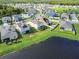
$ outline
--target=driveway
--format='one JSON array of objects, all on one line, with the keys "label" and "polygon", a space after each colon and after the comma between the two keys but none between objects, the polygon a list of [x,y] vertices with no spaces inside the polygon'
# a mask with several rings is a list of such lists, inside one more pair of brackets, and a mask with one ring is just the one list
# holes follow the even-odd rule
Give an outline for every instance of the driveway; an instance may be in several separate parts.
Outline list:
[{"label": "driveway", "polygon": [[22,49],[22,50],[15,53],[12,53],[3,57],[0,58],[1,59],[79,59],[79,42],[70,40],[65,38],[57,37],[52,37],[47,40],[38,44],[33,45],[29,47]]}]

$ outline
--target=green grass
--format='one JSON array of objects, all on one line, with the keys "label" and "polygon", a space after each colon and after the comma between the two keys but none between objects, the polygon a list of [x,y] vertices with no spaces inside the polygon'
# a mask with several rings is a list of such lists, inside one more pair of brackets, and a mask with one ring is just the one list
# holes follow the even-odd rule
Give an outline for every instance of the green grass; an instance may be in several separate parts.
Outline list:
[{"label": "green grass", "polygon": [[72,7],[56,7],[56,6],[52,8],[54,10],[58,13],[63,14],[61,13],[68,12],[77,12],[75,13],[79,14],[79,8],[76,8],[76,9]]},{"label": "green grass", "polygon": [[78,40],[79,42],[79,34],[75,35],[71,32],[67,31],[60,31],[58,26],[54,31],[49,31],[51,30],[47,29],[43,31],[35,32],[37,33],[30,34],[32,37],[29,36],[29,34],[23,36],[23,38],[19,40],[20,42],[19,43],[15,43],[11,45],[9,45],[9,46],[4,43],[2,44],[0,44],[0,55],[4,55],[11,52],[17,51],[25,47],[27,47],[31,45],[41,43],[39,42],[47,40],[47,38],[53,36],[57,36],[62,37],[69,38],[69,40]]},{"label": "green grass", "polygon": [[79,24],[74,24],[74,26],[76,30],[77,34],[79,34]]}]

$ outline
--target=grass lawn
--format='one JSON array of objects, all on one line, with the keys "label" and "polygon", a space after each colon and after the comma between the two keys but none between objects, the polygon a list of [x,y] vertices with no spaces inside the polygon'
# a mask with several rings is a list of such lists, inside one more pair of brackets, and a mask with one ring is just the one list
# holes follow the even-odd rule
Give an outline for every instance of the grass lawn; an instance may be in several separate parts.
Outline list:
[{"label": "grass lawn", "polygon": [[79,34],[79,24],[74,24],[74,26],[76,30],[77,34]]},{"label": "grass lawn", "polygon": [[70,7],[56,7],[56,6],[52,8],[54,10],[58,13],[63,14],[61,13],[68,12],[76,12],[78,15],[79,11],[79,8],[76,8],[76,9],[72,7],[68,8]]},{"label": "grass lawn", "polygon": [[63,37],[68,38],[71,40],[78,40],[79,42],[79,35],[78,33],[75,37],[74,33],[73,35],[72,32],[66,31],[60,31],[59,28],[58,26],[55,30],[51,31],[49,29],[43,30],[45,31],[41,31],[31,34],[30,33],[31,37],[28,35],[30,34],[24,35],[22,39],[20,39],[18,43],[13,43],[15,44],[9,45],[9,46],[3,43],[4,44],[0,44],[0,56],[3,55],[4,55],[11,52],[17,51],[25,47],[27,47],[34,44],[38,44],[38,43],[47,39],[48,37],[55,36]]}]

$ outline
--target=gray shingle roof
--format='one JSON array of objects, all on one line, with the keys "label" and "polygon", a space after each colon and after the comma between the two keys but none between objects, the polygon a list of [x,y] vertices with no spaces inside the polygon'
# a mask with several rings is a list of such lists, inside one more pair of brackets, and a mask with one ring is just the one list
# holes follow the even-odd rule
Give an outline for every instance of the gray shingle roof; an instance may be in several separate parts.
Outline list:
[{"label": "gray shingle roof", "polygon": [[60,27],[68,28],[72,28],[72,24],[70,22],[66,21],[60,21]]}]

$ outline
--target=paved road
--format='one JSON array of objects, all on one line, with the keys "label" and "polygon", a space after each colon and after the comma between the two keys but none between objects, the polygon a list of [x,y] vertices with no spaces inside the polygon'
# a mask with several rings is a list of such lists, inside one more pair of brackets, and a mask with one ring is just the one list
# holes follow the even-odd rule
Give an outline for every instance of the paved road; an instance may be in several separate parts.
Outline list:
[{"label": "paved road", "polygon": [[55,37],[54,38],[50,38],[46,41],[45,42],[41,42],[40,44],[33,45],[27,48],[25,48],[22,50],[18,52],[10,54],[1,58],[0,59],[79,59],[79,42],[75,41],[71,41],[65,38]]}]

